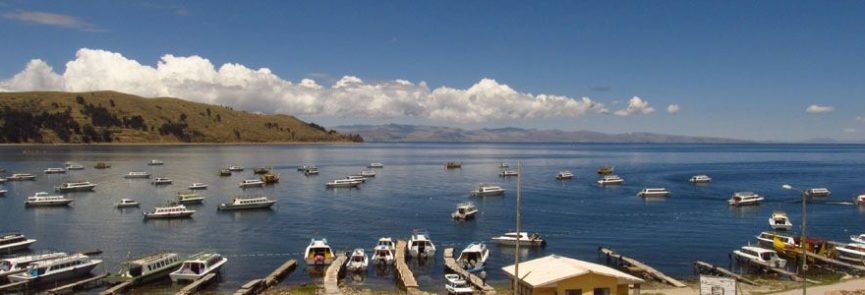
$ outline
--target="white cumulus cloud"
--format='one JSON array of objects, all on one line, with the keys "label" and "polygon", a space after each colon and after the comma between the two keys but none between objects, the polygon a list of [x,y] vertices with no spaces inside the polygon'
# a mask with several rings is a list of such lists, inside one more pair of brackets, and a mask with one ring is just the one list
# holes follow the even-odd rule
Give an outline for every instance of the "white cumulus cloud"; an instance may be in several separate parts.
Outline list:
[{"label": "white cumulus cloud", "polygon": [[671,114],[675,114],[679,112],[680,110],[680,106],[677,104],[672,104],[667,106],[667,112]]},{"label": "white cumulus cloud", "polygon": [[813,104],[808,107],[807,106],[806,112],[811,113],[823,113],[830,112],[834,111],[835,108],[833,106],[814,104]]},{"label": "white cumulus cloud", "polygon": [[623,109],[617,110],[614,114],[618,116],[628,116],[636,114],[649,114],[654,113],[655,109],[649,105],[648,101],[641,99],[640,97],[634,96],[628,102],[628,106]]}]

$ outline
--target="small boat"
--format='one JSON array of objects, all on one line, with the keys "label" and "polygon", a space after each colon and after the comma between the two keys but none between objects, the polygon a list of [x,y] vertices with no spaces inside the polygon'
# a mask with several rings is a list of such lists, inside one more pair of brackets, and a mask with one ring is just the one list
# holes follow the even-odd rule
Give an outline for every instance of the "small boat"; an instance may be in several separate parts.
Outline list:
[{"label": "small boat", "polygon": [[478,210],[473,202],[463,202],[458,204],[456,210],[451,214],[453,219],[466,220],[474,218]]},{"label": "small boat", "polygon": [[46,174],[64,174],[67,172],[65,168],[48,168],[43,171]]},{"label": "small boat", "polygon": [[598,184],[603,186],[604,185],[620,185],[624,183],[624,180],[620,177],[616,175],[604,175],[602,178],[597,181]]},{"label": "small boat", "polygon": [[597,169],[597,174],[600,175],[610,175],[614,173],[615,169],[615,167],[613,166],[602,166]]},{"label": "small boat", "polygon": [[309,167],[308,167],[303,170],[305,176],[313,175],[319,175],[320,172],[318,168],[313,166]]},{"label": "small boat", "polygon": [[769,224],[772,229],[777,230],[789,230],[792,228],[792,224],[789,219],[786,213],[782,211],[774,211],[769,219]]},{"label": "small boat", "polygon": [[73,200],[64,196],[60,195],[50,195],[46,192],[38,192],[28,198],[24,205],[27,207],[38,207],[61,206],[68,206]]},{"label": "small boat", "polygon": [[259,187],[262,187],[264,184],[264,182],[258,179],[246,179],[248,180],[243,180],[239,185],[240,188]]},{"label": "small boat", "polygon": [[865,206],[865,193],[861,193],[853,199],[854,204],[858,205],[859,206]]},{"label": "small boat", "polygon": [[188,209],[183,205],[179,204],[180,205],[175,205],[163,207],[155,207],[152,212],[143,212],[145,219],[162,219],[183,218],[187,218],[192,216],[196,211]]},{"label": "small boat", "polygon": [[83,170],[85,167],[82,165],[77,163],[71,162],[66,162],[65,164],[65,168],[68,170]]},{"label": "small boat", "polygon": [[518,176],[519,174],[519,172],[515,170],[511,170],[507,169],[502,171],[499,173],[499,176],[503,177]]},{"label": "small boat", "polygon": [[830,196],[831,192],[826,188],[810,188],[805,190],[804,191],[803,193],[806,197],[811,198],[825,198]]},{"label": "small boat", "polygon": [[308,265],[328,265],[332,263],[334,259],[334,254],[331,249],[326,239],[322,238],[319,239],[313,238],[310,242],[305,251],[305,260]]},{"label": "small boat", "polygon": [[336,179],[338,180],[333,180],[327,183],[326,182],[326,187],[331,188],[347,188],[356,187],[362,183],[363,182],[359,180],[347,179]]},{"label": "small boat", "polygon": [[445,163],[445,168],[448,169],[458,169],[462,167],[462,162],[449,161]]},{"label": "small boat", "polygon": [[164,165],[164,162],[160,160],[156,159],[155,159],[148,161],[147,165],[151,166],[155,166]]},{"label": "small boat", "polygon": [[99,162],[95,164],[94,168],[97,169],[106,169],[111,168],[111,165],[109,163],[103,162]]},{"label": "small boat", "polygon": [[669,196],[670,192],[665,188],[644,188],[644,189],[640,191],[637,195],[637,196],[645,198],[658,197],[665,197]]},{"label": "small boat", "polygon": [[495,185],[486,184],[482,184],[474,190],[473,189],[470,193],[471,196],[481,197],[485,196],[489,196],[504,195],[505,190],[499,186]]},{"label": "small boat", "polygon": [[760,202],[764,200],[764,197],[752,192],[736,192],[728,201],[729,206],[740,206],[759,205]]},{"label": "small boat", "polygon": [[431,257],[435,254],[436,250],[435,246],[430,238],[429,234],[427,231],[416,229],[412,234],[408,244],[409,250],[409,255],[413,257]]},{"label": "small boat", "polygon": [[395,255],[395,245],[393,241],[390,237],[383,237],[378,240],[378,244],[374,247],[372,256],[371,261],[372,259],[373,264],[380,265],[386,265],[394,263]]},{"label": "small boat", "polygon": [[280,174],[276,174],[268,173],[260,177],[262,182],[264,182],[264,184],[274,184],[279,182],[280,178]]},{"label": "small boat", "polygon": [[852,262],[860,266],[865,264],[865,244],[857,243],[850,243],[842,247],[836,247],[837,258],[841,260]]},{"label": "small boat", "polygon": [[138,171],[131,171],[133,172],[129,172],[123,177],[126,178],[130,179],[139,178],[149,178],[151,177],[149,173],[148,172]]},{"label": "small boat", "polygon": [[369,259],[362,248],[357,248],[353,250],[353,251],[346,265],[347,270],[352,272],[365,271],[367,268],[369,263]]},{"label": "small boat", "polygon": [[236,165],[232,165],[228,167],[228,170],[232,172],[240,172],[244,171],[245,168],[241,166]]},{"label": "small boat", "polygon": [[534,233],[530,234],[526,232],[520,232],[519,234],[515,232],[508,232],[501,236],[491,238],[493,241],[500,245],[509,246],[515,246],[518,242],[522,246],[546,246],[546,241],[538,233]]},{"label": "small boat", "polygon": [[462,268],[471,273],[474,272],[478,272],[484,270],[486,262],[489,256],[489,251],[483,242],[473,242],[464,248],[457,259],[457,261]]},{"label": "small boat", "polygon": [[28,238],[24,235],[20,233],[16,232],[9,232],[5,233],[0,233],[0,253],[5,254],[11,253],[17,251],[29,248],[29,246],[36,242],[37,240]]},{"label": "small boat", "polygon": [[5,178],[9,181],[31,181],[35,180],[36,176],[32,174],[28,173],[15,173],[10,176]]},{"label": "small boat", "polygon": [[192,183],[188,188],[188,189],[193,190],[206,190],[208,187],[208,185],[204,183]]},{"label": "small boat", "polygon": [[783,269],[786,265],[787,261],[784,259],[778,256],[777,252],[774,250],[751,246],[744,246],[739,249],[733,251],[734,256],[739,260],[762,266],[766,266]]},{"label": "small boat", "polygon": [[0,184],[6,183],[7,181],[7,179],[2,177],[0,177]]},{"label": "small boat", "polygon": [[766,248],[774,248],[775,240],[778,240],[781,244],[792,247],[796,247],[797,244],[795,239],[793,237],[771,232],[763,232],[756,236],[759,245]]},{"label": "small boat", "polygon": [[179,269],[169,274],[172,281],[175,282],[189,281],[190,282],[198,280],[208,274],[216,272],[229,260],[216,252],[203,252],[193,255],[183,262]]},{"label": "small boat", "polygon": [[690,183],[698,184],[703,183],[710,183],[712,180],[712,178],[707,175],[694,175],[696,176],[692,176],[689,180]]},{"label": "small boat", "polygon": [[316,167],[312,165],[308,165],[302,164],[297,166],[297,171],[304,171],[310,168]]},{"label": "small boat", "polygon": [[269,173],[272,169],[271,167],[257,167],[259,168],[254,168],[253,172],[255,173],[253,174],[265,174]]},{"label": "small boat", "polygon": [[445,274],[445,281],[446,279],[445,287],[449,295],[469,295],[474,294],[474,288],[469,285],[459,274]]},{"label": "small boat", "polygon": [[186,205],[197,204],[202,204],[205,198],[197,193],[189,191],[190,192],[178,192],[176,195],[176,203]]},{"label": "small boat", "polygon": [[256,195],[258,196],[242,196],[234,197],[230,203],[223,203],[219,205],[218,210],[224,210],[222,211],[233,210],[256,209],[261,209],[270,208],[278,201],[272,200],[264,196]]},{"label": "small boat", "polygon": [[76,192],[93,191],[96,186],[97,185],[89,182],[67,182],[55,187],[55,191],[61,193],[72,192]]},{"label": "small boat", "polygon": [[8,191],[9,190],[1,189],[0,190],[0,196],[5,196],[5,195]]},{"label": "small boat", "polygon": [[30,264],[41,261],[60,258],[68,256],[68,254],[63,252],[48,252],[46,253],[14,257],[0,260],[0,280],[5,280],[8,275],[23,272]]},{"label": "small boat", "polygon": [[360,175],[350,175],[345,178],[349,180],[360,181],[361,183],[365,183],[367,179],[364,177]]},{"label": "small boat", "polygon": [[377,173],[373,170],[364,170],[360,171],[359,175],[365,178],[374,177],[375,177]]},{"label": "small boat", "polygon": [[173,180],[172,180],[168,178],[160,177],[158,177],[151,181],[151,184],[156,185],[168,185],[173,183]]},{"label": "small boat", "polygon": [[556,176],[556,179],[559,180],[564,180],[571,179],[575,176],[574,175],[571,171],[565,170],[563,171],[559,171]]},{"label": "small boat", "polygon": [[133,285],[137,285],[152,281],[158,280],[168,276],[171,271],[178,268],[183,262],[183,257],[177,253],[165,252],[161,252],[130,260],[123,264],[118,274],[109,280],[118,282],[131,281]]},{"label": "small boat", "polygon": [[140,203],[137,201],[133,199],[128,198],[124,198],[119,201],[120,202],[115,203],[115,207],[119,209],[126,208],[139,207]]},{"label": "small boat", "polygon": [[232,174],[232,172],[228,169],[220,169],[218,173],[219,176],[224,177],[231,176]]},{"label": "small boat", "polygon": [[503,162],[498,164],[498,168],[502,169],[506,169],[510,167],[508,163]]},{"label": "small boat", "polygon": [[851,235],[850,238],[851,241],[857,243],[865,244],[865,233],[857,235]]},{"label": "small boat", "polygon": [[97,266],[101,264],[102,260],[92,258],[82,254],[76,254],[52,259],[38,261],[30,264],[25,272],[10,275],[6,278],[11,282],[27,282],[27,286],[47,285],[86,276]]},{"label": "small boat", "polygon": [[373,162],[369,164],[368,164],[367,168],[384,168],[384,165],[381,163],[377,162]]}]

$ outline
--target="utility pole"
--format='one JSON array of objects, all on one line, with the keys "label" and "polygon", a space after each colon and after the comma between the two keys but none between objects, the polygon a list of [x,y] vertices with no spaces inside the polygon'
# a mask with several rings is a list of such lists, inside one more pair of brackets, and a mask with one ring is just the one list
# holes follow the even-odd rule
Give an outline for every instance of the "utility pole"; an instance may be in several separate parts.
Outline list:
[{"label": "utility pole", "polygon": [[808,267],[807,264],[807,250],[806,227],[807,216],[806,205],[806,195],[804,191],[802,191],[802,224],[800,242],[802,246],[802,263],[801,267],[803,280],[802,281],[802,294],[805,295],[807,294],[806,288],[807,286],[806,273]]},{"label": "utility pole", "polygon": [[515,246],[514,269],[514,295],[519,295],[520,290],[519,262],[520,241],[521,237],[520,203],[521,193],[521,178],[522,174],[520,161],[517,161],[517,172],[516,215],[516,230],[517,234]]}]

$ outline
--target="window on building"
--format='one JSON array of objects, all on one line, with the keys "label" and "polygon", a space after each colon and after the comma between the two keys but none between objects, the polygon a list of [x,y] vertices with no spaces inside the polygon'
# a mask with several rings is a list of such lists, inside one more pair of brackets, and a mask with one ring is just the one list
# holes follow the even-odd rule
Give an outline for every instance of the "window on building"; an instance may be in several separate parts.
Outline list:
[{"label": "window on building", "polygon": [[594,291],[594,295],[610,295],[610,289],[608,288],[595,288]]},{"label": "window on building", "polygon": [[582,290],[580,289],[566,289],[565,291],[565,295],[582,295]]}]

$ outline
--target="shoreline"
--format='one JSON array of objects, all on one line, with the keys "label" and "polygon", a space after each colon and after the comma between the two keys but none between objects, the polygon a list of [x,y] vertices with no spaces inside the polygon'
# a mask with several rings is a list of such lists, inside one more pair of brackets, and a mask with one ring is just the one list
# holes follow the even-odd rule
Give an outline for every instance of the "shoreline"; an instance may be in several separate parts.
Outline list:
[{"label": "shoreline", "polygon": [[358,144],[362,144],[366,142],[336,141],[317,141],[315,142],[238,142],[234,143],[206,142],[189,143],[179,142],[155,143],[0,143],[0,147],[50,147],[54,146],[58,147],[65,146],[188,146],[226,146],[233,145],[242,146],[265,145],[332,145],[343,144],[347,145]]}]

